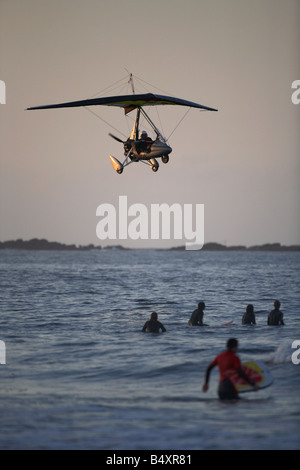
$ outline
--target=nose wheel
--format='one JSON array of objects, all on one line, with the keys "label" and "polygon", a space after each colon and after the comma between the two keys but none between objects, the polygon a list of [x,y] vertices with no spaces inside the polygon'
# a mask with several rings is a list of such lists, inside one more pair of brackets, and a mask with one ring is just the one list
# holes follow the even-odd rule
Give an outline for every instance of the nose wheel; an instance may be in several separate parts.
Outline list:
[{"label": "nose wheel", "polygon": [[165,164],[169,162],[169,155],[166,155],[162,157],[162,162]]}]

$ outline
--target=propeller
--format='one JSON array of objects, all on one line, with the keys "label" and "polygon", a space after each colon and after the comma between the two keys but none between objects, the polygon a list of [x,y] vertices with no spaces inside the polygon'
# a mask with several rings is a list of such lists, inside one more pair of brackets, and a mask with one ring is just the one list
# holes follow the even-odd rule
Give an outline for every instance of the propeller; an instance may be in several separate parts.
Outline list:
[{"label": "propeller", "polygon": [[109,136],[110,136],[117,141],[124,144],[126,142],[122,140],[116,136],[110,133],[109,132]]}]

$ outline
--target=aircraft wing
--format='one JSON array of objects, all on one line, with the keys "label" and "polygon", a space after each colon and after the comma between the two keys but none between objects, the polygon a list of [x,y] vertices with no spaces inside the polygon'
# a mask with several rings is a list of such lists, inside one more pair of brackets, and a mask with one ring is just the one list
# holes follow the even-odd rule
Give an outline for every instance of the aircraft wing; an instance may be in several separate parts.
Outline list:
[{"label": "aircraft wing", "polygon": [[191,107],[211,111],[218,111],[216,109],[192,102],[177,98],[160,95],[149,93],[145,94],[136,94],[88,99],[84,100],[62,103],[39,106],[27,108],[27,110],[33,110],[57,108],[88,106],[101,105],[123,107],[126,114],[139,107],[145,106],[168,105],[175,105]]}]

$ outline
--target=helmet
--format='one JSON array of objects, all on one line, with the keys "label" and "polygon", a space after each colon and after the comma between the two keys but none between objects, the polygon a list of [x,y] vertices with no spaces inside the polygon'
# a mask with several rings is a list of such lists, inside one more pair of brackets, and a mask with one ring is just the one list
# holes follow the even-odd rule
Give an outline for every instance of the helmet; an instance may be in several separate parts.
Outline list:
[{"label": "helmet", "polygon": [[143,130],[141,134],[141,138],[143,136],[144,137],[148,137],[148,136],[147,132]]}]

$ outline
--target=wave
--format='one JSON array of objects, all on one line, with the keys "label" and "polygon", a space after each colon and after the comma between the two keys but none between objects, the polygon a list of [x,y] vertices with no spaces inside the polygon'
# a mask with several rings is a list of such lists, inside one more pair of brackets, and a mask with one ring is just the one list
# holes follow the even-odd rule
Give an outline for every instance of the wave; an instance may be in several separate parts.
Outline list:
[{"label": "wave", "polygon": [[291,345],[292,344],[284,342],[286,343],[281,344],[263,360],[268,363],[273,364],[277,364],[290,363],[291,361],[291,357],[293,350],[291,349]]}]

